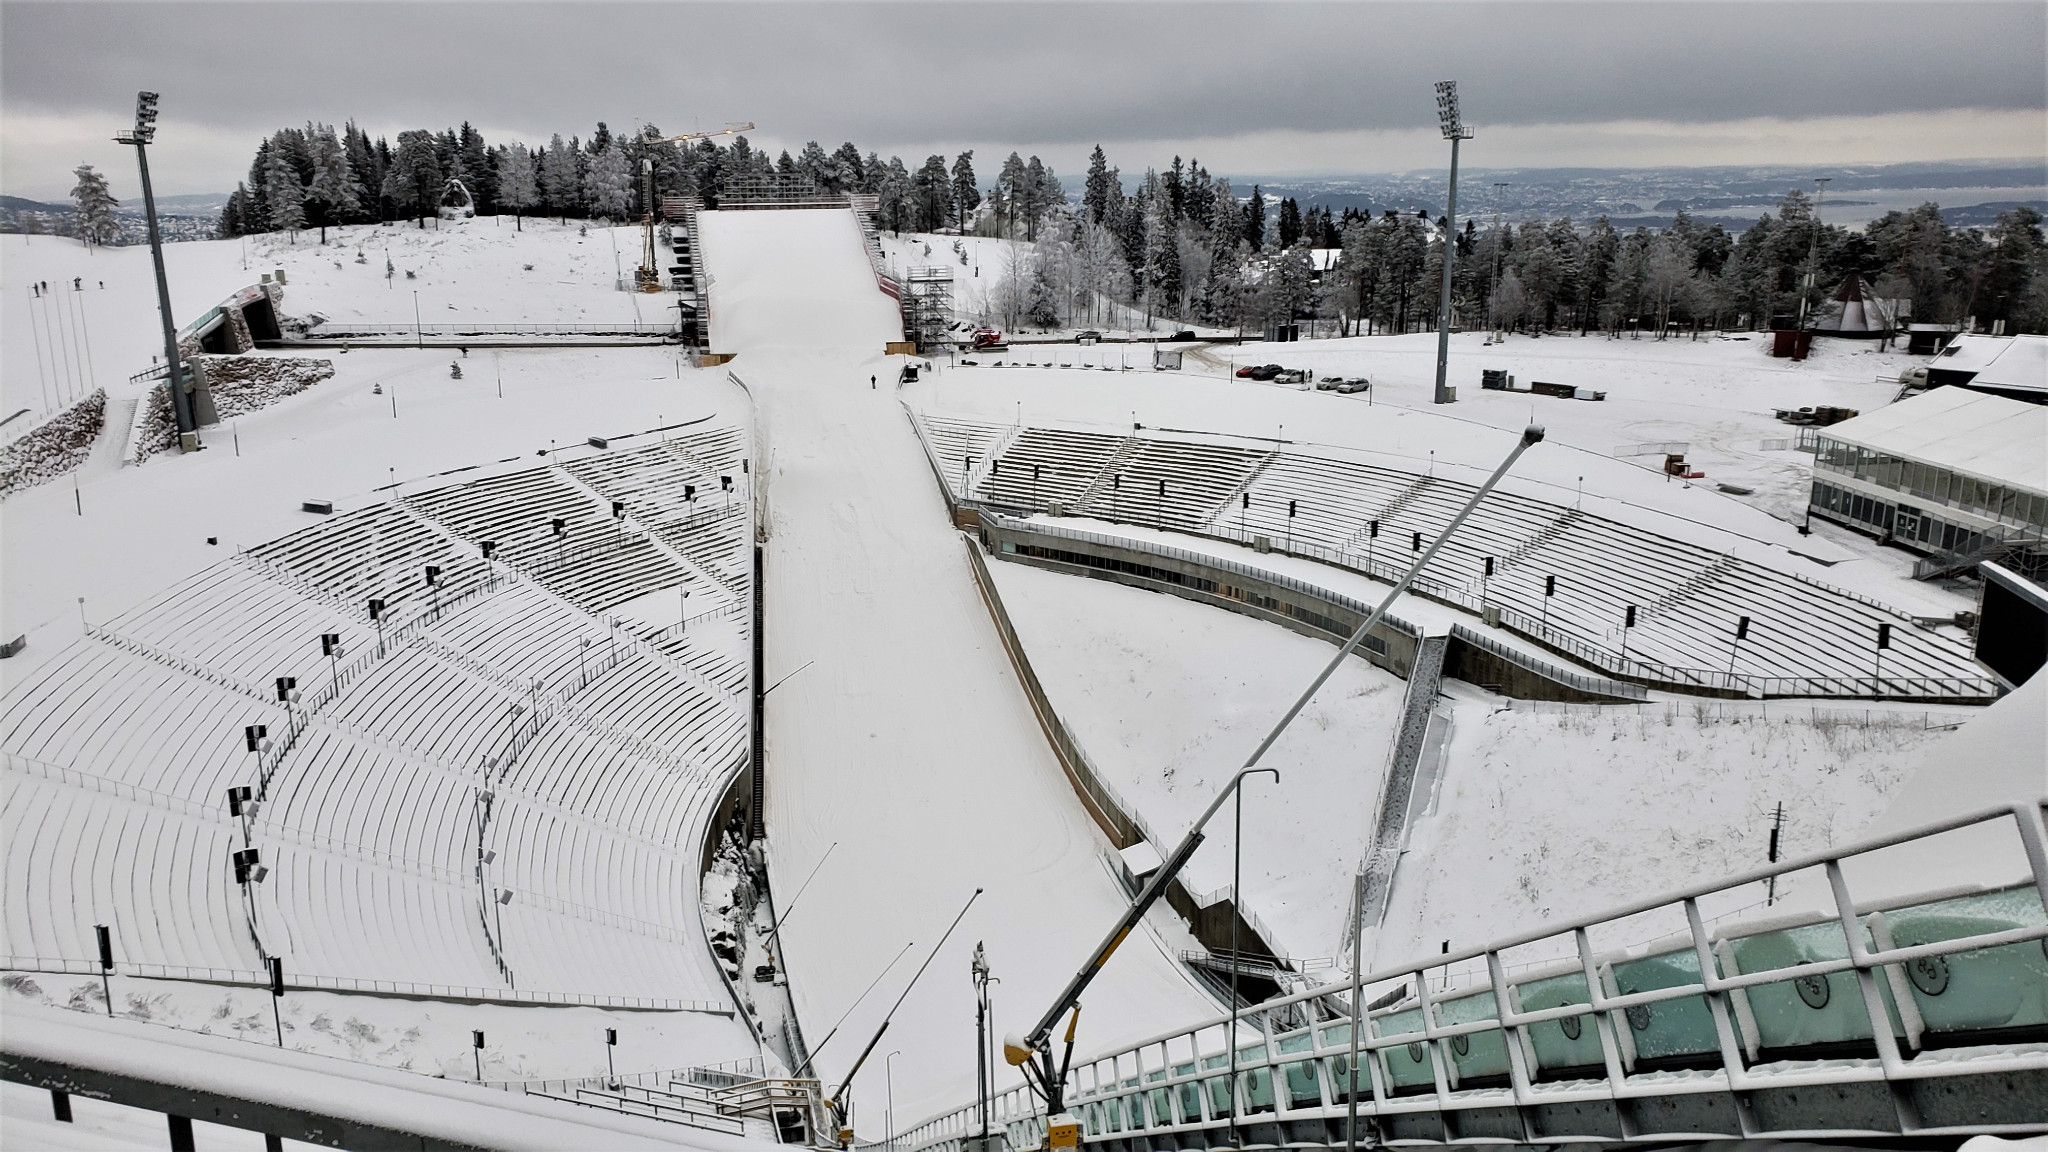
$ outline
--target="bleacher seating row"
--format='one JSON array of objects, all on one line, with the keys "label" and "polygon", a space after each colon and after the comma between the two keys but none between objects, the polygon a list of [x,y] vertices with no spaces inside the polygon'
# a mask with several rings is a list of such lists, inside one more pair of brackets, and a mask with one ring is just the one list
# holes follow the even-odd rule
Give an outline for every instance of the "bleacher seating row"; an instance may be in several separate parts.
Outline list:
[{"label": "bleacher seating row", "polygon": [[[579,462],[575,474],[547,466],[452,486],[335,517],[208,569],[100,628],[23,679],[0,702],[11,876],[33,878],[33,897],[7,903],[5,954],[65,961],[93,957],[92,924],[112,925],[121,962],[251,971],[275,953],[297,974],[470,987],[503,986],[498,947],[521,989],[715,1001],[729,998],[701,936],[695,886],[706,824],[725,785],[747,760],[749,616],[718,579],[639,527],[650,521],[722,558],[751,543],[750,504],[692,521],[680,484],[743,458],[745,437],[730,430]],[[254,924],[228,858],[245,833],[227,811],[226,790],[259,782],[244,727],[291,734],[249,832],[269,875],[253,888]],[[594,614],[684,584],[733,609],[682,634],[653,633]],[[319,636],[339,632],[350,662],[368,661],[331,701],[310,691],[331,675]],[[305,701],[278,704],[272,682],[294,675]],[[383,645],[365,606],[372,595],[385,599]],[[609,515],[608,488],[630,503],[624,528]],[[572,526],[559,554],[548,520],[560,516]],[[426,564],[442,568],[438,589],[423,583]],[[752,557],[720,576],[746,580]],[[475,543],[500,542],[488,566]]]},{"label": "bleacher seating row", "polygon": [[[1973,695],[1958,684],[1992,685],[1963,641],[1912,624],[1906,614],[1773,567],[1590,513],[1509,492],[1495,491],[1421,573],[1416,589],[1475,611],[1498,608],[1509,626],[1605,670],[1654,682],[1697,685],[1758,684],[1774,695],[1910,695],[1913,680],[1944,681],[1924,694]],[[1339,456],[1259,449],[1164,434],[1125,435],[1075,429],[1005,426],[924,415],[924,437],[955,497],[1005,508],[1086,516],[1251,543],[1264,536],[1274,548],[1393,578],[1434,542],[1476,489],[1471,483]],[[997,446],[994,460],[966,468],[971,446]],[[1623,627],[1630,605],[1637,607],[1634,627]]]}]

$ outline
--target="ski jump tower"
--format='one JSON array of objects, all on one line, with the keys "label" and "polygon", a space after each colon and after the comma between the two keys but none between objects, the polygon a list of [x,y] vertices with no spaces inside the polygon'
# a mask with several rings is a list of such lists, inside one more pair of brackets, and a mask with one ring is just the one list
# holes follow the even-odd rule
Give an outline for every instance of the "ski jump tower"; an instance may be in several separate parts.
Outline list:
[{"label": "ski jump tower", "polygon": [[908,269],[906,276],[902,306],[906,339],[914,341],[921,352],[927,352],[946,340],[953,322],[952,269],[941,265]]}]

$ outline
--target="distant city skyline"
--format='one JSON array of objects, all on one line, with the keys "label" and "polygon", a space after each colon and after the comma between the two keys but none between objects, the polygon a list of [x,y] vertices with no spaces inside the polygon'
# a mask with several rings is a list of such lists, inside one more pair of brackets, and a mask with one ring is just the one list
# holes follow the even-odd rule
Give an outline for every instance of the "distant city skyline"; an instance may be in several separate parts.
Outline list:
[{"label": "distant city skyline", "polygon": [[620,132],[650,121],[671,132],[751,119],[753,142],[771,152],[845,140],[910,162],[971,148],[990,174],[1011,149],[1077,174],[1098,141],[1126,174],[1193,155],[1218,174],[1300,179],[1435,169],[1444,163],[1429,83],[1456,77],[1476,136],[1463,158],[1475,168],[1877,164],[1916,161],[2040,161],[2048,131],[2048,7],[2033,3],[1884,4],[1195,4],[444,4],[310,3],[254,7],[205,3],[89,4],[9,1],[0,11],[0,192],[37,199],[62,199],[80,162],[106,170],[118,196],[134,195],[133,157],[109,138],[128,121],[137,88],[163,93],[155,175],[164,194],[225,192],[244,176],[257,141],[278,127],[352,119],[376,136],[471,121],[493,142],[589,134],[601,119]]}]

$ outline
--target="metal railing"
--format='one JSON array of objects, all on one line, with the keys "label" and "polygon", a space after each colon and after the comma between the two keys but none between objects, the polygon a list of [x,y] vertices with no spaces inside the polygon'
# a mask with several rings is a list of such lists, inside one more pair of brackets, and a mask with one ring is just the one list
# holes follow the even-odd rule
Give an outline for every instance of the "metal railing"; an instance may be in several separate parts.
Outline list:
[{"label": "metal railing", "polygon": [[[286,991],[321,991],[515,1005],[581,1006],[633,1010],[686,1012],[733,1016],[734,1006],[725,1002],[474,987],[414,982],[314,975],[287,971],[285,979]],[[114,976],[270,988],[269,975],[263,971],[116,961]],[[71,975],[101,975],[99,961],[0,955],[0,969]]]},{"label": "metal railing", "polygon": [[439,336],[546,335],[599,335],[660,337],[674,334],[677,326],[671,321],[621,321],[605,323],[575,322],[505,322],[478,320],[456,323],[417,324],[408,320],[330,320],[299,339],[326,340],[363,337],[404,336],[425,334]]},{"label": "metal railing", "polygon": [[[1322,1134],[1304,1142],[1326,1145],[1351,1115],[1371,1126],[1360,1142],[1452,1143],[1464,1118],[1507,1140],[1700,1138],[1701,1128],[1630,1132],[1620,1119],[1638,1101],[1728,1099],[1708,1134],[1745,1137],[1823,1130],[1901,1133],[2048,1132],[2048,1104],[2020,1110],[1949,1109],[1933,1124],[1919,1111],[1916,1084],[1978,1076],[1995,1095],[2048,1081],[2048,1048],[2010,1044],[1904,1053],[1923,1039],[1911,1001],[1918,980],[1948,982],[1949,957],[2048,939],[2048,800],[1985,809],[1685,888],[1422,961],[1400,964],[1275,998],[1236,1018],[1257,1031],[1236,1053],[1237,1080],[1223,1075],[1225,1015],[1109,1049],[1077,1064],[1068,1107],[1088,1120],[1086,1140],[1216,1146],[1224,1133],[1304,1122]],[[1934,838],[1962,831],[1978,844],[2003,828],[2014,834],[2026,879],[2015,892],[2017,927],[1992,920],[1965,921],[1952,938],[1898,946],[1881,915],[1950,898],[1956,891],[1856,901],[1849,875],[1897,875],[1898,857],[1861,874],[1864,857],[1905,844],[1940,852]],[[1739,921],[1710,932],[1702,901],[1739,901],[1742,889],[1802,872],[1824,875],[1827,908],[1792,924],[1839,928],[1841,956],[1798,955],[1746,973],[1730,960],[1725,941],[1787,929],[1785,921],[1764,921],[1745,934]],[[1820,1040],[1759,1053],[1750,997],[1770,985],[1798,988],[1809,1009],[1835,974],[1847,974],[1857,996],[1831,1030],[1864,1037],[1875,1058],[1833,1059],[1841,1045]],[[1704,1002],[1708,1040],[1683,1075],[1640,1061],[1633,1037],[1657,1018],[1657,1006],[1689,1002]],[[1548,970],[1584,983],[1557,1006],[1523,1008],[1510,951],[1546,944],[1559,948]],[[1591,1031],[1599,1063],[1572,1067],[1569,1079],[1542,1079],[1533,1029],[1547,1024]],[[956,1151],[976,1127],[977,1107],[969,1104],[914,1125],[902,1138],[905,1148]],[[1016,1144],[1035,1143],[1045,1127],[1037,1096],[1020,1085],[996,1096],[991,1109]],[[1617,983],[1613,965],[1669,955],[1684,967],[1666,986],[1638,989]],[[1840,1091],[1808,1093],[1800,1122],[1735,1104],[1758,1091],[1832,1086]],[[1506,1073],[1485,1084],[1459,1085],[1455,1063],[1483,1043],[1498,1045]],[[1658,912],[1681,929],[1651,947],[1615,949],[1609,937],[1638,930]],[[1398,1055],[1432,1070],[1423,1083],[1394,1084],[1390,1060]],[[1849,1091],[1857,1085],[1886,1085],[1878,1097]],[[1453,1002],[1469,1009],[1449,1018],[1442,1009]],[[1286,1142],[1255,1134],[1252,1143]]]}]

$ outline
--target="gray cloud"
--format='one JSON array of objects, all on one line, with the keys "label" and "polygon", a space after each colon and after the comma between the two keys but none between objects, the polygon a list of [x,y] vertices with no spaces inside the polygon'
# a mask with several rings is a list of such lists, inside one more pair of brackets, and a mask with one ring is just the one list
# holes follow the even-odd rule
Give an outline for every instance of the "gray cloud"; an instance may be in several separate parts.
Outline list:
[{"label": "gray cloud", "polygon": [[1645,121],[1708,125],[1757,118],[1853,117],[1972,108],[2040,113],[2048,106],[2048,7],[2037,3],[1937,4],[871,4],[8,4],[0,12],[0,88],[9,118],[101,118],[118,127],[139,87],[161,90],[166,114],[211,133],[265,130],[285,123],[353,118],[377,131],[471,121],[524,134],[587,132],[601,118],[619,129],[642,117],[672,131],[750,118],[766,143],[843,140],[913,152],[942,143],[976,142],[993,151],[1024,144],[1077,153],[1097,140],[1225,139],[1267,133],[1403,132],[1432,126],[1431,81],[1457,76],[1470,121],[1495,128]]}]

